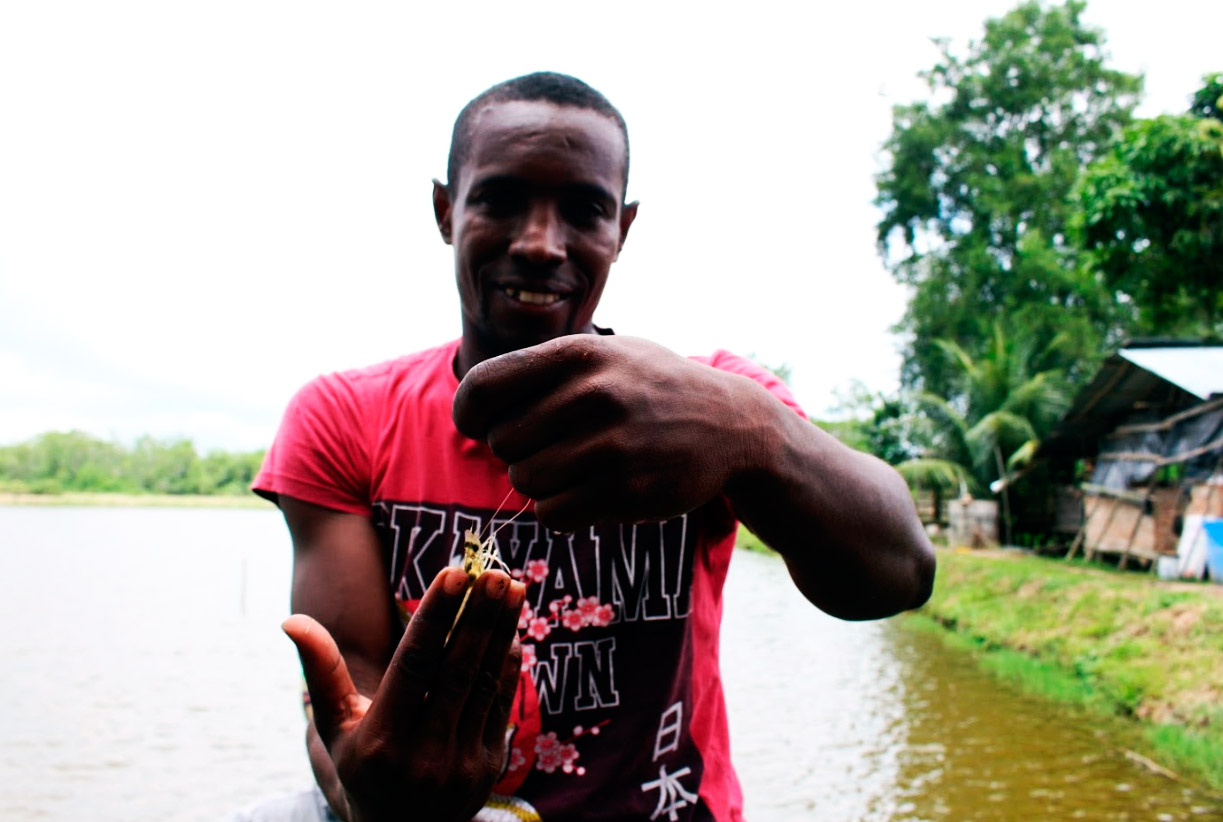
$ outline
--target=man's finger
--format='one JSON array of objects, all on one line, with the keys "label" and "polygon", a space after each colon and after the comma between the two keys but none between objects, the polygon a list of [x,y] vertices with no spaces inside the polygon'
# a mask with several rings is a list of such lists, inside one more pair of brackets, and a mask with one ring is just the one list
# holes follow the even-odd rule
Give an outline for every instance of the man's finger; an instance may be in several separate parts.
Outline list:
[{"label": "man's finger", "polygon": [[628,413],[614,390],[594,380],[578,377],[558,386],[531,404],[516,406],[499,418],[491,418],[484,437],[495,454],[505,463],[514,464],[552,445],[564,442],[583,441],[609,430]]},{"label": "man's finger", "polygon": [[438,573],[412,616],[383,678],[368,717],[372,729],[378,733],[394,728],[412,728],[420,712],[426,694],[433,684],[443,657],[447,636],[463,602],[463,596],[469,581],[467,575],[461,568],[449,567]]},{"label": "man's finger", "polygon": [[608,489],[605,484],[586,483],[575,488],[568,489],[550,497],[536,500],[535,509],[538,521],[548,529],[564,533],[571,533],[604,520],[612,520],[620,522],[634,522],[634,519],[616,517],[607,495]]},{"label": "man's finger", "polygon": [[[486,720],[492,706],[506,686],[504,679],[504,670],[517,636],[517,626],[526,592],[525,586],[519,582],[511,582],[504,598],[504,605],[490,633],[483,660],[461,716],[459,727],[459,744],[482,745]],[[516,677],[509,685],[511,701],[517,681]],[[499,732],[504,733],[504,724]]]},{"label": "man's finger", "polygon": [[351,718],[352,707],[362,698],[353,683],[339,648],[327,630],[313,618],[303,614],[293,614],[282,624],[282,628],[297,647],[310,696],[316,729],[324,744],[329,748],[342,725]]},{"label": "man's finger", "polygon": [[486,748],[496,750],[504,741],[505,735],[519,682],[522,676],[522,650],[516,636],[516,623],[515,634],[510,648],[503,661],[497,689],[483,719],[483,741]]},{"label": "man's finger", "polygon": [[453,402],[452,416],[458,430],[469,438],[483,440],[491,426],[515,408],[530,404],[536,399],[552,390],[573,374],[585,367],[596,354],[588,335],[579,334],[555,339],[536,346],[511,352],[483,361],[472,368],[460,383]]},{"label": "man's finger", "polygon": [[586,484],[597,478],[601,483],[610,487],[614,485],[614,480],[628,470],[626,457],[606,444],[606,435],[598,434],[584,440],[570,440],[556,443],[509,465],[508,476],[512,486],[522,495],[537,501],[545,499]]},{"label": "man's finger", "polygon": [[508,595],[511,581],[507,575],[499,571],[490,571],[481,575],[473,586],[472,593],[446,647],[445,654],[429,691],[427,709],[421,719],[422,730],[425,735],[435,738],[448,738],[457,732],[461,716],[469,695],[478,678],[490,639],[504,605],[503,600]]}]

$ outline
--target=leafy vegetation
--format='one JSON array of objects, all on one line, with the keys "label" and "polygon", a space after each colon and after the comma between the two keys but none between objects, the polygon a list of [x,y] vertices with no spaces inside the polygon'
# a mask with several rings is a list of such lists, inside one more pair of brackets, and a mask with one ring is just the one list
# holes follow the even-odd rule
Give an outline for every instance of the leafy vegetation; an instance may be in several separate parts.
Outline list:
[{"label": "leafy vegetation", "polygon": [[1138,122],[1126,129],[1108,153],[1090,167],[1078,185],[1076,227],[1104,284],[1118,293],[1121,305],[1129,311],[1128,326],[1138,333],[1200,336],[1223,333],[1223,200],[1223,123],[1218,118],[1217,101],[1223,97],[1223,74],[1204,77],[1205,85],[1195,96],[1195,107],[1214,116],[1168,115]]},{"label": "leafy vegetation", "polygon": [[1197,776],[1217,788],[1223,788],[1223,616],[1223,596],[1211,587],[1183,584],[1153,584],[1150,578],[1030,557],[941,552],[934,595],[922,613],[948,627],[969,644],[987,653],[998,674],[1044,695],[1144,722],[1152,748],[1168,767]]},{"label": "leafy vegetation", "polygon": [[921,75],[929,85],[929,99],[895,107],[893,133],[884,146],[889,163],[877,178],[877,202],[884,214],[877,228],[880,251],[896,279],[914,289],[901,329],[909,335],[902,377],[904,385],[945,397],[953,390],[954,368],[934,341],[949,340],[974,357],[981,355],[999,321],[1046,341],[1060,333],[1066,342],[1033,367],[1091,371],[1104,341],[1115,339],[1112,299],[1080,262],[1069,229],[1073,206],[1070,196],[1082,167],[1100,155],[1116,132],[1128,123],[1142,85],[1141,78],[1107,68],[1103,33],[1081,23],[1084,3],[1071,0],[1061,7],[1025,2],[1001,18],[986,21],[984,37],[960,56],[943,40],[941,61]]},{"label": "leafy vegetation", "polygon": [[72,492],[185,495],[245,495],[263,459],[263,451],[240,453],[216,451],[200,456],[189,439],[160,441],[147,436],[137,440],[132,448],[98,439],[78,431],[45,433],[20,444],[0,447],[0,491],[12,493],[57,494]]},{"label": "leafy vegetation", "polygon": [[1132,121],[1143,79],[1108,68],[1103,33],[1082,23],[1083,1],[1055,5],[1031,0],[986,23],[983,38],[960,51],[940,40],[941,58],[925,73],[929,97],[896,108],[876,191],[882,218],[877,227],[880,254],[896,279],[913,290],[898,330],[906,334],[900,393],[888,396],[857,393],[840,437],[896,465],[914,488],[933,492],[937,513],[940,499],[966,490],[982,497],[996,480],[1009,533],[1008,494],[1047,501],[1049,472],[1025,467],[1077,388],[1093,376],[1101,359],[1133,336],[1223,337],[1223,147],[1223,74],[1207,75],[1182,114]]}]

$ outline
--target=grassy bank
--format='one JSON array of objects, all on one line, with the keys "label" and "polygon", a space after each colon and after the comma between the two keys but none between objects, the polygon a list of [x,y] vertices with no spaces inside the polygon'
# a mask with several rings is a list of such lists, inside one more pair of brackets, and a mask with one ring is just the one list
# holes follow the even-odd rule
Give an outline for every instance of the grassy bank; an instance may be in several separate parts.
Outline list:
[{"label": "grassy bank", "polygon": [[43,494],[0,492],[0,505],[19,506],[88,506],[143,507],[242,508],[268,508],[271,504],[251,494],[241,495],[141,494],[70,492],[55,494]]},{"label": "grassy bank", "polygon": [[1151,576],[1069,565],[1062,561],[1005,553],[982,554],[942,551],[934,595],[915,621],[928,618],[955,632],[953,641],[980,654],[982,663],[1003,678],[1027,690],[1093,711],[1130,718],[1142,727],[1150,755],[1163,766],[1223,791],[1223,586],[1160,582]]},{"label": "grassy bank", "polygon": [[777,554],[744,526],[740,525],[737,534],[735,547],[763,554],[775,555]]}]

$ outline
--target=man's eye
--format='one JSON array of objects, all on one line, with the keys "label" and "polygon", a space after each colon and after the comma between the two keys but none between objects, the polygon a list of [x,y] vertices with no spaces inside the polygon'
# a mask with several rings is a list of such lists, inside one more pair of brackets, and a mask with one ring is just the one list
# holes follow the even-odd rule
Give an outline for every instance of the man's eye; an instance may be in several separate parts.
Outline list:
[{"label": "man's eye", "polygon": [[500,190],[487,190],[474,193],[468,200],[473,205],[494,214],[506,214],[511,213],[517,208],[519,199],[511,192]]},{"label": "man's eye", "polygon": [[566,217],[571,223],[582,225],[590,224],[608,215],[608,210],[604,204],[598,201],[590,200],[576,200],[568,202],[565,207]]}]

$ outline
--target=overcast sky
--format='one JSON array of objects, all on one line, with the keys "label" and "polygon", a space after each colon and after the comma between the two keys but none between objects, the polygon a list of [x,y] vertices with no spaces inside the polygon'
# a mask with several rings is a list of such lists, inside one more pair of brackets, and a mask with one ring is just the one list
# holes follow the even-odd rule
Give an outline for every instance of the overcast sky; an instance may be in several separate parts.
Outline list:
[{"label": "overcast sky", "polygon": [[[219,0],[211,3],[15,2],[0,6],[0,444],[19,441],[46,430],[75,428],[128,443],[140,434],[192,437],[201,449],[265,447],[292,392],[317,373],[377,362],[451,339],[460,333],[450,250],[438,239],[430,207],[430,179],[442,176],[452,120],[465,101],[497,81],[541,68],[576,74],[608,95],[628,121],[633,155],[629,195],[641,202],[640,213],[595,320],[690,355],[723,348],[793,368],[793,389],[810,414],[823,415],[855,378],[876,391],[895,388],[900,356],[888,328],[900,318],[907,296],[884,271],[874,249],[873,181],[892,106],[923,94],[915,75],[938,57],[928,38],[947,35],[962,45],[1013,2],[857,2],[829,6],[761,1],[733,5],[668,3],[316,3]],[[1148,3],[1094,0],[1085,17],[1107,32],[1114,67],[1148,75],[1143,115],[1183,111],[1203,72],[1223,69],[1223,3],[1183,0]]]}]

